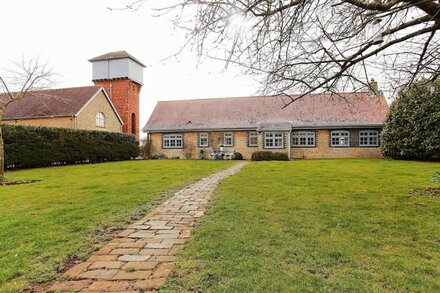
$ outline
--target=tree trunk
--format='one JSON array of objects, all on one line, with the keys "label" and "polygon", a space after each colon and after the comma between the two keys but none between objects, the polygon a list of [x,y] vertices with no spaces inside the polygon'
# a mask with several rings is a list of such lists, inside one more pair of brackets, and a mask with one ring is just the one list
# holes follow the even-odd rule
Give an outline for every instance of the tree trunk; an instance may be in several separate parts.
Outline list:
[{"label": "tree trunk", "polygon": [[0,186],[4,184],[6,180],[4,176],[5,165],[4,152],[4,144],[2,134],[2,127],[1,129],[2,124],[1,123],[4,110],[0,108]]},{"label": "tree trunk", "polygon": [[6,180],[4,176],[4,168],[5,170],[4,162],[5,164],[4,155],[4,146],[3,141],[1,123],[0,126],[0,186],[4,184]]}]

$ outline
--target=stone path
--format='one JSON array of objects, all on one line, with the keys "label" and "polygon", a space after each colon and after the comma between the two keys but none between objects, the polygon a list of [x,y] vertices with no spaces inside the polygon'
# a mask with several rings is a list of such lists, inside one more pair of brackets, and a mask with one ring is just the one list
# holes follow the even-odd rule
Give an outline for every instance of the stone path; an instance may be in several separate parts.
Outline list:
[{"label": "stone path", "polygon": [[233,175],[239,171],[246,163],[242,162],[231,167],[202,179],[176,192],[174,196],[153,210],[142,219],[130,225],[115,238],[96,252],[85,261],[76,265],[64,273],[65,280],[56,282],[49,288],[48,292],[156,292],[158,287],[162,285],[173,270],[175,265],[175,254],[182,249],[190,235],[197,219],[204,215],[208,201],[214,193],[217,186],[225,177]]}]

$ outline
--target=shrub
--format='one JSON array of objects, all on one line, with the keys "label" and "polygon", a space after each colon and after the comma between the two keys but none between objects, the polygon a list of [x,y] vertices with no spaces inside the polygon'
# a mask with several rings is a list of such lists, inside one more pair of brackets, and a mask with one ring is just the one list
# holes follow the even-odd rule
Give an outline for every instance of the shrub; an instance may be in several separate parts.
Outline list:
[{"label": "shrub", "polygon": [[155,155],[151,155],[147,158],[150,159],[154,160],[161,159],[167,159],[167,156],[163,154],[153,154]]},{"label": "shrub", "polygon": [[434,83],[423,80],[415,84],[402,90],[397,98],[390,107],[390,111],[385,123],[385,126],[381,134],[381,149],[385,157],[396,159],[440,161],[440,79]]},{"label": "shrub", "polygon": [[206,149],[202,148],[199,150],[199,159],[203,160],[206,159],[206,153],[207,153]]},{"label": "shrub", "polygon": [[73,129],[9,125],[2,125],[5,155],[5,164],[8,169],[19,168],[32,168],[56,165],[62,165],[95,162],[126,160],[136,157],[139,151],[138,144],[134,136],[130,135],[100,131],[72,130]]},{"label": "shrub", "polygon": [[238,152],[234,152],[233,160],[243,160],[243,158],[242,154]]},{"label": "shrub", "polygon": [[143,159],[147,159],[149,157],[151,148],[151,141],[148,139],[150,138],[145,138],[141,140],[141,144],[139,148],[139,154]]},{"label": "shrub", "polygon": [[289,160],[288,155],[289,154],[285,153],[274,152],[272,156],[272,160],[283,161],[287,161]]},{"label": "shrub", "polygon": [[270,161],[274,160],[281,161],[288,161],[289,159],[287,154],[285,153],[276,152],[264,151],[258,151],[253,153],[251,159],[254,161]]}]

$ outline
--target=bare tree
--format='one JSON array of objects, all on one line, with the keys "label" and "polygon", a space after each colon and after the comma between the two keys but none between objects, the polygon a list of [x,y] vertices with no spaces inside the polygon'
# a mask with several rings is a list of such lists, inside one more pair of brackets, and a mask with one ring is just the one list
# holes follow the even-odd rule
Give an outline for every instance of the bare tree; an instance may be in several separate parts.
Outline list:
[{"label": "bare tree", "polygon": [[51,84],[52,70],[47,68],[46,64],[41,64],[38,58],[26,60],[24,56],[20,62],[12,62],[13,65],[11,70],[6,71],[4,74],[0,74],[0,185],[4,185],[6,181],[4,174],[5,167],[4,152],[4,143],[3,141],[1,124],[3,117],[8,105],[21,99],[30,91],[40,89],[46,88]]},{"label": "bare tree", "polygon": [[[346,90],[356,91],[369,86],[369,71],[380,75],[387,80],[389,88],[395,90],[414,81],[422,76],[430,80],[436,79],[440,73],[440,39],[437,32],[440,27],[440,0],[175,0],[170,2],[169,6],[159,8],[159,15],[171,15],[177,26],[188,30],[188,44],[195,45],[200,55],[220,59],[243,66],[246,73],[259,74],[265,77],[263,81],[263,93],[290,93],[295,90],[303,94],[299,98],[311,92],[322,91],[334,92]],[[130,9],[139,9],[147,0],[137,0],[126,7]],[[286,106],[296,99],[291,97]]]}]

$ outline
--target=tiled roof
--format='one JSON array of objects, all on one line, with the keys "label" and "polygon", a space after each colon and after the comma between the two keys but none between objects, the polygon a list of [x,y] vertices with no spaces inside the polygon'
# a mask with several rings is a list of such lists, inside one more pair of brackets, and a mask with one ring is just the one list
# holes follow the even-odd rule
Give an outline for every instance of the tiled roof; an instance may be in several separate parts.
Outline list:
[{"label": "tiled roof", "polygon": [[[12,103],[7,107],[3,117],[4,120],[39,118],[58,117],[63,117],[76,115],[90,99],[96,95],[102,88],[98,86],[87,86],[85,87],[80,87],[32,91],[27,93],[22,99]],[[5,99],[4,94],[0,94],[0,99]]]},{"label": "tiled roof", "polygon": [[100,61],[116,59],[130,58],[131,59],[140,65],[144,67],[146,67],[144,64],[127,52],[125,51],[117,51],[113,52],[110,52],[93,58],[89,60],[91,62],[96,61]]},{"label": "tiled roof", "polygon": [[162,101],[158,102],[149,120],[143,130],[144,132],[213,130],[218,129],[240,129],[275,128],[280,127],[284,129],[287,122],[296,128],[313,128],[320,127],[324,128],[347,127],[378,127],[382,126],[388,112],[388,105],[383,95],[378,96],[370,95],[366,92],[357,93],[323,94],[308,95],[294,102],[283,109],[282,106],[290,99],[286,96],[262,96],[172,101]]}]

